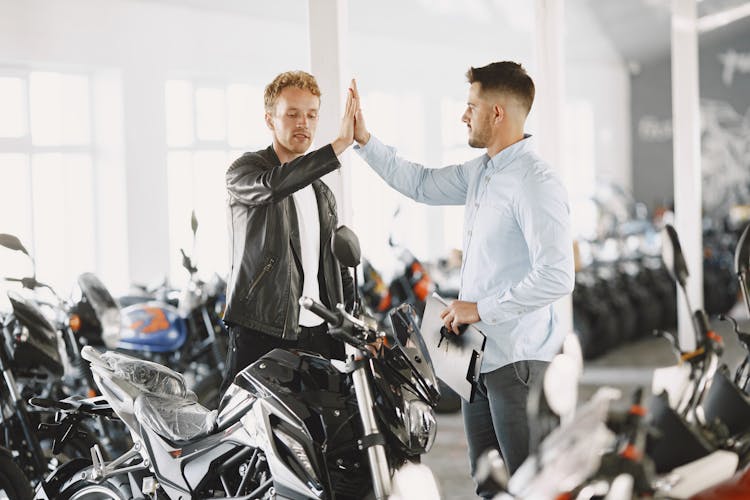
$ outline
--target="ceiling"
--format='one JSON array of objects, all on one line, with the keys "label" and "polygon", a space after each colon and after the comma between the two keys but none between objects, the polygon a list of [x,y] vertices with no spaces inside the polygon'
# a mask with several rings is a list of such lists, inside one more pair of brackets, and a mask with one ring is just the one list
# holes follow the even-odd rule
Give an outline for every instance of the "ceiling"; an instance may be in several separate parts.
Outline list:
[{"label": "ceiling", "polygon": [[[600,22],[604,30],[611,39],[616,48],[627,62],[641,64],[665,57],[669,53],[670,45],[671,0],[581,0],[585,2]],[[698,17],[703,18],[735,8],[746,6],[750,3],[746,0],[698,0]]]}]

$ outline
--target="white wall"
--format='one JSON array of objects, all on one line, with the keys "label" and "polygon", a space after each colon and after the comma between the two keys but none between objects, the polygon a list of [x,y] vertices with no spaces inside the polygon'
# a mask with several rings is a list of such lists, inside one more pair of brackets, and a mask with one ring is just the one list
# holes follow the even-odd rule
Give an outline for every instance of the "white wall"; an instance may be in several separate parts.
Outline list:
[{"label": "white wall", "polygon": [[[309,68],[306,0],[287,0],[270,2],[189,0],[0,0],[0,65],[47,69],[86,68],[101,76],[108,109],[97,119],[97,135],[98,159],[106,174],[99,175],[99,268],[108,283],[147,282],[164,275],[169,267],[164,82],[170,78],[199,78],[252,83],[263,86],[281,70]],[[442,144],[443,120],[455,117],[446,126],[461,130],[460,107],[466,96],[465,69],[506,58],[523,62],[534,76],[533,47],[533,7],[510,0],[450,2],[415,0],[370,2],[353,0],[350,4],[348,65],[360,82],[362,93],[418,97],[410,116],[396,114],[396,127],[376,132],[401,146],[407,156],[431,165],[471,158],[480,152]],[[594,117],[595,157],[599,177],[611,178],[626,185],[630,183],[629,88],[625,66],[585,7],[577,1],[568,0],[566,59],[567,93],[571,100],[589,100]],[[431,221],[426,238],[413,244],[424,259],[441,255],[457,218],[441,208],[419,214],[423,224]],[[381,234],[390,227],[390,211],[383,209],[381,219],[354,229],[362,233],[377,225]],[[445,98],[459,108],[446,118],[442,110]],[[376,195],[373,203],[393,203],[384,195]],[[226,165],[216,165],[222,176]]]},{"label": "white wall", "polygon": [[[211,4],[191,3],[196,7],[184,7],[174,4],[133,0],[0,0],[0,65],[63,70],[73,67],[95,70],[117,70],[121,78],[121,106],[111,111],[123,117],[120,141],[124,144],[118,170],[107,168],[108,175],[98,179],[114,183],[109,196],[98,197],[100,211],[107,214],[108,234],[114,237],[100,241],[100,253],[116,258],[104,258],[112,281],[122,285],[129,280],[147,282],[165,274],[169,264],[168,235],[164,83],[167,78],[200,76],[208,78],[233,79],[264,84],[277,73],[289,69],[305,69],[309,66],[306,25],[302,21],[284,22],[255,17],[239,8],[239,4],[227,4],[229,8],[216,11],[202,7]],[[126,245],[128,252],[119,252],[117,246]],[[101,124],[117,127],[114,120]],[[216,165],[222,172],[228,166]]]},{"label": "white wall", "polygon": [[627,65],[606,34],[606,27],[602,26],[582,0],[567,0],[566,5],[566,92],[569,102],[590,101],[593,114],[596,175],[597,180],[610,181],[630,189],[632,182],[632,171],[630,125],[630,81]]}]

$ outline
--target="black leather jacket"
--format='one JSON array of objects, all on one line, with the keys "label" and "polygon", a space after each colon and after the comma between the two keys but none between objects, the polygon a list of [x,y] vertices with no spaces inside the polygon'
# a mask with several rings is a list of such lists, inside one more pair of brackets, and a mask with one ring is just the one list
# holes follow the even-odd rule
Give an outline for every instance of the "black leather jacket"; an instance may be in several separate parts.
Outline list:
[{"label": "black leather jacket", "polygon": [[353,284],[348,270],[339,267],[332,253],[330,242],[331,236],[337,225],[336,203],[332,192],[319,178],[341,166],[331,146],[327,145],[282,165],[272,146],[260,151],[245,153],[230,166],[226,174],[230,239],[231,267],[227,287],[227,306],[224,319],[228,324],[241,326],[287,340],[297,340],[299,333],[299,303],[303,283],[298,222],[292,194],[306,186],[312,184],[317,200],[321,232],[320,245],[319,282],[323,283],[320,298],[328,307],[342,302],[341,285],[348,303],[353,296]]}]

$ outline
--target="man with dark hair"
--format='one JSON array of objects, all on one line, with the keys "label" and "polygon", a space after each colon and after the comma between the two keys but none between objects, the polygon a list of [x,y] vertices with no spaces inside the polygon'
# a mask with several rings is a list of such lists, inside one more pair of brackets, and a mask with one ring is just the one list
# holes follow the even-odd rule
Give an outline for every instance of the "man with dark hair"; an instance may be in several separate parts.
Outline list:
[{"label": "man with dark hair", "polygon": [[[474,324],[488,336],[475,401],[461,403],[473,476],[478,457],[489,448],[499,449],[512,474],[529,454],[529,426],[526,411],[529,386],[540,379],[548,363],[561,347],[565,332],[558,328],[553,303],[571,292],[574,284],[573,247],[570,232],[570,214],[566,190],[552,169],[534,153],[524,126],[534,98],[534,83],[520,64],[512,62],[497,62],[481,68],[471,68],[467,74],[470,85],[467,108],[462,118],[468,129],[468,144],[476,148],[486,148],[486,154],[462,164],[432,169],[399,158],[394,149],[383,144],[367,131],[361,109],[357,110],[355,121],[355,150],[394,189],[419,202],[435,205],[466,205],[460,296],[440,314],[446,327],[458,335],[461,324]],[[495,492],[478,489],[477,494],[490,498]]]},{"label": "man with dark hair", "polygon": [[319,178],[341,166],[337,157],[353,142],[353,122],[356,104],[352,91],[348,91],[346,107],[338,137],[330,144],[308,153],[316,131],[321,93],[313,75],[300,71],[281,73],[264,89],[265,121],[273,136],[273,144],[264,150],[244,154],[231,165],[226,174],[231,261],[231,268],[227,289],[227,307],[224,318],[229,327],[229,350],[222,392],[230,385],[238,372],[276,347],[303,349],[316,352],[328,358],[344,358],[344,346],[328,337],[325,321],[298,305],[300,296],[308,296],[331,307],[346,300],[351,303],[353,295],[352,279],[347,270],[337,265],[331,250],[330,240],[337,223],[336,203],[331,191]]}]

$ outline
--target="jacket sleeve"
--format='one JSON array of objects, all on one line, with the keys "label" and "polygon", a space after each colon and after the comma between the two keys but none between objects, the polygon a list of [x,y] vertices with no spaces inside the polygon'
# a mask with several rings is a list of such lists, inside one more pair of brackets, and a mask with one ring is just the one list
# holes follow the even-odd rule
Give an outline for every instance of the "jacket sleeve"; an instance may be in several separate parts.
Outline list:
[{"label": "jacket sleeve", "polygon": [[231,165],[226,174],[226,184],[230,200],[250,206],[256,206],[277,202],[310,184],[315,180],[327,174],[340,167],[340,163],[330,144],[283,164],[269,167],[264,164],[264,159],[258,154],[247,154],[237,160]]}]

